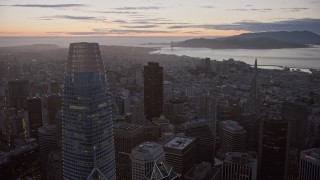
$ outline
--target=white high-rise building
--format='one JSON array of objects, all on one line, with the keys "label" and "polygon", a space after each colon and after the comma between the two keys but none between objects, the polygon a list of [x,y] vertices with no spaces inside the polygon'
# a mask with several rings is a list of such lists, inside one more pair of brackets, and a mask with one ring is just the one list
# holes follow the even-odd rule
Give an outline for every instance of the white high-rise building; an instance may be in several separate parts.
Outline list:
[{"label": "white high-rise building", "polygon": [[257,180],[257,162],[256,155],[251,154],[247,153],[231,152],[225,154],[225,157],[223,162],[222,171],[222,179],[225,180]]},{"label": "white high-rise building", "polygon": [[222,129],[222,150],[223,154],[229,152],[244,152],[246,148],[246,133],[245,129],[236,122],[234,121],[229,120],[225,121],[222,121],[222,123],[226,123],[223,125],[225,125]]},{"label": "white high-rise building", "polygon": [[132,157],[131,155],[132,161],[132,180],[139,180],[144,179],[146,174],[153,168],[155,162],[164,157],[164,152],[163,147],[161,144],[154,142],[144,142],[132,149]]},{"label": "white high-rise building", "polygon": [[319,180],[320,178],[320,148],[312,148],[314,149],[309,149],[301,152],[300,157],[300,165],[299,176],[299,180]]}]

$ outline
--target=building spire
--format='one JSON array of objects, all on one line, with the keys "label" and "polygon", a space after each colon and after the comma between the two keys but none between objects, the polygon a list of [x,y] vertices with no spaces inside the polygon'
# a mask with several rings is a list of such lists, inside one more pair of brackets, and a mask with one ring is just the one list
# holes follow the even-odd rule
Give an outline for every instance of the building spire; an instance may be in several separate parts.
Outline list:
[{"label": "building spire", "polygon": [[254,74],[256,77],[257,71],[257,58],[255,59],[254,70]]}]

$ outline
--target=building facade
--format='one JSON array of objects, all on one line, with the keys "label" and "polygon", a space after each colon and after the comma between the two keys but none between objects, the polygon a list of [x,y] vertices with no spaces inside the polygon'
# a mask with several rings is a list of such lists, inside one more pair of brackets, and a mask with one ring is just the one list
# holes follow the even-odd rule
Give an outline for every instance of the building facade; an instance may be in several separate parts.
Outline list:
[{"label": "building facade", "polygon": [[154,117],[159,117],[163,112],[163,67],[159,66],[159,64],[154,62],[148,62],[148,66],[144,66],[144,106],[145,114],[146,118],[150,120]]},{"label": "building facade", "polygon": [[62,148],[63,174],[64,179],[86,179],[94,168],[94,152],[96,152],[97,168],[110,180],[115,180],[115,169],[114,142],[113,137],[111,103],[107,87],[106,76],[106,72],[98,43],[70,43],[69,52],[65,70],[62,115],[62,138],[63,146]]}]

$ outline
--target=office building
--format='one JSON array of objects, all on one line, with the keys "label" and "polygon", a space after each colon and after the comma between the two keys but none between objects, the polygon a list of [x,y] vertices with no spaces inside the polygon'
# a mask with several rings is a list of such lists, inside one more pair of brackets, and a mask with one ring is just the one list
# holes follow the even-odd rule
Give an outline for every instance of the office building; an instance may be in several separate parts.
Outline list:
[{"label": "office building", "polygon": [[54,150],[50,152],[48,156],[47,171],[47,180],[63,180],[62,171],[62,153],[60,149],[58,150]]},{"label": "office building", "polygon": [[62,106],[62,100],[60,95],[59,94],[55,94],[53,95],[49,95],[47,99],[48,105],[47,110],[48,108],[48,123],[51,124],[56,124],[56,116],[59,110],[61,110]]},{"label": "office building", "polygon": [[[106,72],[98,43],[70,43],[69,52],[65,70],[62,113],[62,139],[63,145],[62,149],[63,175],[64,179],[87,179],[93,169],[98,169],[110,180],[115,180],[115,164],[113,132],[112,124],[111,99],[108,92],[106,79]],[[96,151],[96,168],[94,165],[94,155]]]},{"label": "office building", "polygon": [[297,150],[299,151],[304,150],[306,147],[307,130],[308,124],[308,113],[309,115],[307,104],[299,102],[289,101],[285,101],[283,104],[283,109],[282,118],[287,121],[290,125],[290,144],[289,142],[290,148],[298,149]]},{"label": "office building", "polygon": [[184,180],[221,180],[221,171],[219,168],[213,167],[212,168],[211,163],[207,162],[202,162],[202,163],[194,165],[184,177]]},{"label": "office building", "polygon": [[280,118],[276,117],[270,117],[268,118],[264,118],[262,122],[261,132],[261,136],[259,144],[260,174],[260,179],[263,180],[275,179],[284,180],[286,175],[285,171],[286,171],[287,152],[288,140],[288,122]]},{"label": "office building", "polygon": [[172,98],[173,94],[173,83],[169,81],[164,81],[163,84],[163,95],[164,101],[170,100]]},{"label": "office building", "polygon": [[140,144],[132,149],[132,153],[131,157],[132,161],[132,180],[139,180],[144,179],[148,172],[152,170],[155,163],[160,159],[164,157],[164,154],[163,147],[161,144],[154,142],[148,142],[148,141]]},{"label": "office building", "polygon": [[175,172],[172,166],[168,163],[166,161],[164,158],[160,158],[162,159],[157,160],[154,165],[152,170],[148,172],[145,178],[145,180],[179,180],[181,176],[181,174]]},{"label": "office building", "polygon": [[42,179],[41,166],[39,155],[39,147],[36,142],[35,144],[35,139],[31,140],[33,141],[28,142],[24,145],[16,148],[10,151],[10,156],[12,175],[12,179],[25,178],[29,177],[35,180],[40,180]]},{"label": "office building", "polygon": [[117,180],[124,180],[131,179],[132,175],[132,166],[130,154],[131,154],[133,148],[143,142],[143,127],[139,125],[127,123],[118,123],[114,125],[114,134],[115,150],[116,166]]},{"label": "office building", "polygon": [[228,152],[230,153],[226,153],[223,161],[222,174],[222,179],[225,180],[257,180],[257,173],[258,165],[256,156],[251,154],[246,153],[232,152]]},{"label": "office building", "polygon": [[47,172],[48,156],[51,151],[57,149],[57,129],[56,125],[46,125],[38,129],[39,142],[40,154],[40,159],[42,172],[43,176],[47,177]]},{"label": "office building", "polygon": [[179,174],[184,175],[192,168],[194,164],[196,164],[197,159],[196,156],[197,151],[196,146],[196,139],[192,137],[182,136],[180,136],[176,135],[164,143],[165,158],[166,162],[172,166],[174,171]]},{"label": "office building", "polygon": [[42,108],[41,99],[36,97],[29,97],[27,101],[27,106],[29,122],[29,126],[30,138],[38,138],[38,128],[42,127],[43,123],[42,118]]},{"label": "office building", "polygon": [[155,117],[159,117],[163,112],[163,67],[159,66],[159,63],[152,62],[148,62],[148,66],[144,66],[144,107],[145,115],[148,120],[150,120]]},{"label": "office building", "polygon": [[240,119],[236,121],[246,130],[246,150],[249,151],[253,151],[258,152],[259,130],[260,126],[259,124],[260,120],[256,115],[249,113],[242,113]]},{"label": "office building", "polygon": [[222,155],[228,152],[245,152],[246,148],[246,133],[245,129],[236,122],[234,121],[228,120],[223,122],[227,123],[226,124],[222,129],[222,134],[221,138],[222,146]]},{"label": "office building", "polygon": [[9,81],[8,84],[8,103],[8,107],[12,107],[17,109],[18,110],[23,109],[27,107],[27,97],[28,97],[30,93],[29,86],[29,81],[27,80],[16,80],[12,81]]},{"label": "office building", "polygon": [[198,119],[194,120],[186,121],[185,126],[185,134],[188,136],[196,138],[197,150],[197,163],[200,163],[205,161],[211,163],[215,162],[214,161],[215,147],[215,141],[213,133],[210,128],[209,123],[209,121],[204,119]]},{"label": "office building", "polygon": [[301,152],[300,159],[300,165],[299,176],[299,180],[319,180],[320,178],[320,149],[318,148],[312,148],[314,149],[309,149]]}]

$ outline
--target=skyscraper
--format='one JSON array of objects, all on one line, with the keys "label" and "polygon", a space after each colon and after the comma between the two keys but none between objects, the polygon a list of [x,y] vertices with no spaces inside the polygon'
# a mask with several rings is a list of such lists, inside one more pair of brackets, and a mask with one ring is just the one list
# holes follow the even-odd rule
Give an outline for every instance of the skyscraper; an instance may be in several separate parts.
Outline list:
[{"label": "skyscraper", "polygon": [[9,106],[9,107],[13,107],[19,110],[23,108],[26,108],[27,104],[27,97],[28,97],[30,93],[29,88],[29,81],[27,80],[15,80],[13,81],[9,81],[8,84],[8,92],[9,100],[8,98]]},{"label": "skyscraper", "polygon": [[47,125],[38,129],[39,140],[40,156],[40,160],[42,172],[44,177],[47,177],[47,172],[48,156],[51,151],[56,149],[57,147],[57,129],[56,125]]},{"label": "skyscraper", "polygon": [[257,180],[257,158],[253,155],[246,153],[232,152],[228,152],[230,153],[226,153],[223,163],[222,174],[223,180]]},{"label": "skyscraper", "polygon": [[56,94],[48,96],[47,100],[48,104],[48,120],[49,124],[56,124],[56,116],[59,110],[61,110],[62,102],[61,96],[59,94]]},{"label": "skyscraper", "polygon": [[196,138],[197,150],[197,163],[200,163],[199,164],[204,161],[211,163],[215,162],[214,161],[215,147],[214,141],[215,141],[213,133],[210,128],[209,123],[209,121],[205,119],[201,119],[197,120],[191,120],[186,122],[185,125],[185,131],[186,135],[192,137]]},{"label": "skyscraper", "polygon": [[260,139],[259,143],[260,175],[260,180],[266,180],[275,179],[284,180],[286,175],[285,170],[286,169],[288,138],[288,122],[277,117],[271,117],[269,118],[265,118],[262,122],[262,130]]},{"label": "skyscraper", "polygon": [[244,152],[246,149],[246,132],[243,127],[238,124],[237,122],[229,120],[225,121],[222,121],[226,123],[225,127],[222,128],[222,152],[223,154],[229,152]]},{"label": "skyscraper", "polygon": [[159,159],[164,157],[164,154],[163,147],[161,144],[154,142],[143,142],[137,146],[132,149],[132,157],[131,155],[132,163],[132,180],[139,180],[144,179],[144,178],[147,174],[152,169],[154,165]]},{"label": "skyscraper", "polygon": [[[99,47],[98,43],[70,43],[69,52],[65,70],[62,115],[62,125],[63,129],[62,133],[63,143],[62,153],[63,159],[63,173],[64,179],[86,179],[94,169],[98,169],[110,180],[115,180],[115,164],[114,147],[112,123],[111,101],[108,92],[106,78],[106,72]],[[94,157],[96,153],[96,158]]]},{"label": "skyscraper", "polygon": [[28,97],[27,104],[28,110],[29,124],[30,138],[38,138],[38,128],[42,127],[43,124],[42,119],[42,110],[41,99],[36,97],[30,97],[29,99]]},{"label": "skyscraper", "polygon": [[131,157],[130,156],[133,147],[137,146],[139,144],[143,141],[143,127],[139,125],[126,123],[117,123],[114,127],[114,133],[115,149],[116,167],[117,175],[116,173],[117,179],[118,180],[124,180],[131,179],[132,177]]},{"label": "skyscraper", "polygon": [[319,180],[320,178],[320,149],[318,148],[312,148],[314,149],[309,149],[301,152],[300,159],[300,165],[299,176],[299,180]]},{"label": "skyscraper", "polygon": [[247,112],[252,113],[258,115],[259,115],[260,110],[259,99],[259,89],[258,72],[257,63],[257,59],[255,59],[254,72],[251,84],[251,88],[249,93],[249,97],[247,105]]},{"label": "skyscraper", "polygon": [[144,104],[145,114],[146,118],[150,120],[154,117],[159,117],[163,112],[163,67],[159,66],[159,64],[154,62],[148,62],[148,66],[144,66]]},{"label": "skyscraper", "polygon": [[191,137],[184,136],[180,136],[176,135],[170,139],[164,144],[165,158],[167,162],[171,165],[174,171],[183,175],[184,175],[192,168],[195,163],[196,165],[196,139]]}]

